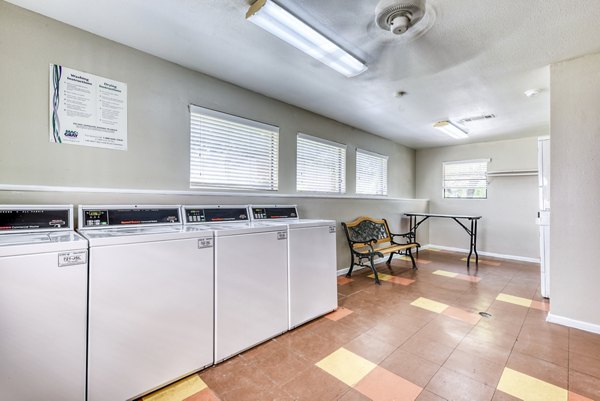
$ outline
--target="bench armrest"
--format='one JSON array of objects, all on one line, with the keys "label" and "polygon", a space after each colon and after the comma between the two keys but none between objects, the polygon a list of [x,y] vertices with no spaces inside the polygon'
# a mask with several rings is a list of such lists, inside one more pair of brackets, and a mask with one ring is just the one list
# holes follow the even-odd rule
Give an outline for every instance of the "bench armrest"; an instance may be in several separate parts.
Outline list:
[{"label": "bench armrest", "polygon": [[412,238],[412,233],[410,232],[406,233],[404,233],[398,234],[390,233],[391,242],[397,244],[395,241],[395,237],[401,237],[410,241],[408,242],[411,242]]},{"label": "bench armrest", "polygon": [[359,244],[363,244],[364,246],[368,246],[372,248],[372,244],[377,242],[377,239],[373,238],[366,241],[355,241],[348,239],[351,245]]}]

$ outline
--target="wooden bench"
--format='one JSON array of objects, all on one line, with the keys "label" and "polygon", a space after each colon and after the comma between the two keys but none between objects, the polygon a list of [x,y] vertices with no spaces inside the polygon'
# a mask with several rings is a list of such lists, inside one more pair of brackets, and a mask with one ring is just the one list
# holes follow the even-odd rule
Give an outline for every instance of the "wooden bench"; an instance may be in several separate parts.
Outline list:
[{"label": "wooden bench", "polygon": [[[392,259],[395,254],[402,255],[406,254],[410,257],[413,269],[418,269],[411,251],[414,248],[418,248],[419,244],[412,242],[412,233],[398,234],[394,234],[390,232],[387,221],[384,219],[379,220],[363,216],[351,222],[345,223],[341,223],[344,229],[349,245],[351,253],[351,265],[346,277],[350,277],[353,269],[355,265],[371,268],[375,278],[375,283],[380,285],[380,281],[374,263],[375,257],[384,257],[384,255],[390,255],[386,263],[389,265]],[[368,260],[370,265],[363,263]]]}]

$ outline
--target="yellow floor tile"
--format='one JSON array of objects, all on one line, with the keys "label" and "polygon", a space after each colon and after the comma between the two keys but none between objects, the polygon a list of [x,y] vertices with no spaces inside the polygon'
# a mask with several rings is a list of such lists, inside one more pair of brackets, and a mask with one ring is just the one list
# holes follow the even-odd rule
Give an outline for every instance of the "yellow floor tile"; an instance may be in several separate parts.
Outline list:
[{"label": "yellow floor tile", "polygon": [[[385,281],[389,281],[393,276],[386,274],[382,273],[378,273],[378,276],[380,280]],[[374,274],[371,274],[366,277],[373,278],[375,277]]]},{"label": "yellow floor tile", "polygon": [[432,274],[453,278],[458,276],[458,273],[450,272],[442,270],[436,270],[438,271],[434,271]]},{"label": "yellow floor tile", "polygon": [[535,378],[511,369],[505,368],[503,374],[497,387],[498,390],[525,401],[568,401],[568,391],[559,387]]},{"label": "yellow floor tile", "polygon": [[431,300],[426,298],[421,297],[411,303],[411,305],[437,313],[441,313],[448,308],[448,305]]},{"label": "yellow floor tile", "polygon": [[143,396],[143,401],[181,401],[207,388],[207,386],[201,378],[196,375],[192,375],[156,392],[144,397]]},{"label": "yellow floor tile", "polygon": [[322,369],[344,383],[350,386],[354,386],[377,366],[373,363],[343,348],[339,348],[339,349],[320,361],[316,363],[316,366]]},{"label": "yellow floor tile", "polygon": [[[478,262],[480,264],[482,264],[496,267],[501,265],[501,263],[499,262],[495,262],[486,260],[482,260],[481,257]],[[477,261],[475,257],[471,257],[470,262],[473,263],[477,263]],[[466,262],[467,260],[466,256],[465,258],[463,258],[460,260]]]},{"label": "yellow floor tile", "polygon": [[[413,255],[416,263],[417,262],[419,264],[428,264],[432,262],[430,260],[422,259],[417,257]],[[393,259],[398,259],[411,262],[411,258],[408,256],[404,255],[400,255],[396,257]]]},{"label": "yellow floor tile", "polygon": [[501,293],[497,296],[496,300],[523,306],[527,307],[531,307],[532,300],[520,297],[510,295],[502,293]]}]

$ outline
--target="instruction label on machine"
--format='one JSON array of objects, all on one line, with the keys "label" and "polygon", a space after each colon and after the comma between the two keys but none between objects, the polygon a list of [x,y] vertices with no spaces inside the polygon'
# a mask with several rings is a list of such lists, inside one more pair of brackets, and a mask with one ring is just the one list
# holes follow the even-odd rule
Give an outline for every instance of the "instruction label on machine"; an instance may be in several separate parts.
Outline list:
[{"label": "instruction label on machine", "polygon": [[127,84],[91,74],[64,67],[60,65],[50,64],[49,133],[50,142],[71,144],[121,150],[127,150]]},{"label": "instruction label on machine", "polygon": [[329,226],[329,233],[336,233],[336,227],[334,226]]},{"label": "instruction label on machine", "polygon": [[204,238],[198,240],[198,248],[200,249],[209,248],[213,247],[213,239],[211,238]]},{"label": "instruction label on machine", "polygon": [[83,264],[87,264],[88,259],[87,256],[88,255],[87,251],[81,251],[58,253],[58,267],[64,267]]},{"label": "instruction label on machine", "polygon": [[277,232],[277,239],[279,240],[283,240],[287,239],[287,232],[283,231],[279,232]]}]

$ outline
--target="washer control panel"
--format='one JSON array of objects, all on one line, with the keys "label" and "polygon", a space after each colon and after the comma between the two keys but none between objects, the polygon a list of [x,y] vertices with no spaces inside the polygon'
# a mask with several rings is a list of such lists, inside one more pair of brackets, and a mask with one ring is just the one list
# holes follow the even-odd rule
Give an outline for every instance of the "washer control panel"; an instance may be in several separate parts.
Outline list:
[{"label": "washer control panel", "polygon": [[24,207],[22,208],[0,208],[0,232],[31,231],[66,229],[70,229],[71,216],[72,212],[72,208],[56,209],[34,208]]},{"label": "washer control panel", "polygon": [[232,222],[249,221],[248,211],[246,207],[184,207],[185,222],[186,224],[201,223]]},{"label": "washer control panel", "polygon": [[251,211],[253,220],[265,220],[288,219],[298,219],[298,214],[296,206],[251,206]]},{"label": "washer control panel", "polygon": [[179,208],[175,207],[166,208],[138,207],[133,208],[99,208],[83,209],[81,214],[82,222],[82,228],[110,227],[119,226],[144,225],[166,225],[181,224]]}]

